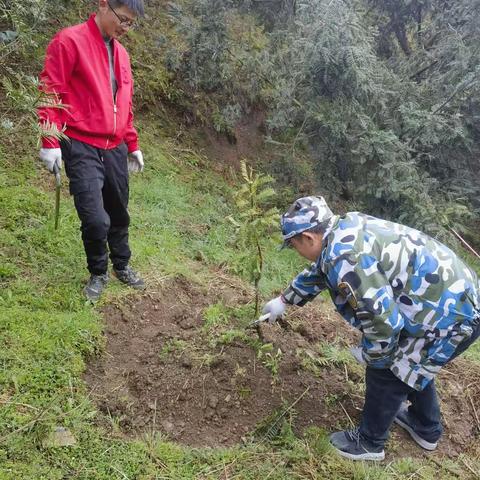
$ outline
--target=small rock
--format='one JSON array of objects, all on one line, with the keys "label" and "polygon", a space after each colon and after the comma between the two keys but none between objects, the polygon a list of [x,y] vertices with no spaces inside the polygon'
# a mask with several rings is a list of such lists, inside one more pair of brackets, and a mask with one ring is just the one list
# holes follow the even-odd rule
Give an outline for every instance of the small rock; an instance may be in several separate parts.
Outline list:
[{"label": "small rock", "polygon": [[217,406],[219,401],[218,397],[214,395],[211,395],[208,400],[209,407],[210,406],[212,409],[216,409]]},{"label": "small rock", "polygon": [[231,399],[231,395],[229,394],[224,398],[226,399],[224,399],[226,403],[229,403]]},{"label": "small rock", "polygon": [[223,418],[227,417],[228,415],[229,410],[227,408],[223,407],[219,410],[219,415]]},{"label": "small rock", "polygon": [[207,419],[212,419],[215,413],[214,410],[210,409],[208,409],[205,413],[204,417]]},{"label": "small rock", "polygon": [[187,330],[192,328],[195,326],[194,321],[191,317],[185,317],[185,318],[181,320],[180,325],[181,328],[185,330]]},{"label": "small rock", "polygon": [[192,361],[189,357],[185,356],[183,356],[181,360],[181,366],[188,369],[191,369],[192,367],[193,366]]},{"label": "small rock", "polygon": [[77,443],[72,433],[67,429],[63,427],[56,427],[51,434],[47,437],[43,443],[43,446],[47,448],[50,447],[63,447],[75,445]]},{"label": "small rock", "polygon": [[171,433],[174,429],[174,425],[171,421],[167,420],[163,420],[161,423],[162,428],[168,433]]}]

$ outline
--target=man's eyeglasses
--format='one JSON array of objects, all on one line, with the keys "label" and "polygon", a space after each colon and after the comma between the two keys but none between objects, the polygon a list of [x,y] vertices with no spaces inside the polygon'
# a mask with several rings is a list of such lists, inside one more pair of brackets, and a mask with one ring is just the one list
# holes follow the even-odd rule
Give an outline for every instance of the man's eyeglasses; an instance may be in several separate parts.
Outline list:
[{"label": "man's eyeglasses", "polygon": [[112,7],[109,2],[107,2],[108,6],[110,9],[112,11],[119,21],[121,26],[128,28],[134,28],[136,25],[136,21],[131,19],[125,18],[120,17]]}]

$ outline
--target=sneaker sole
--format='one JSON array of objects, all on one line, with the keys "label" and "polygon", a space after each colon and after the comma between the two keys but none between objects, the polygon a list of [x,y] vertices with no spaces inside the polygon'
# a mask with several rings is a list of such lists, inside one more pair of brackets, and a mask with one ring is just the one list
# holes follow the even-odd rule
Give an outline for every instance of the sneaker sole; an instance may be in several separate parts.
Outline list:
[{"label": "sneaker sole", "polygon": [[385,452],[384,451],[376,453],[372,452],[367,452],[363,454],[357,455],[352,454],[342,451],[335,447],[333,447],[336,452],[341,456],[352,460],[359,460],[376,461],[380,461],[384,460],[385,456]]},{"label": "sneaker sole", "polygon": [[85,300],[92,303],[95,303],[99,301],[101,297],[101,294],[100,294],[97,296],[89,296],[87,292],[84,290],[83,292]]},{"label": "sneaker sole", "polygon": [[420,437],[409,425],[405,423],[397,417],[394,420],[394,422],[407,431],[413,440],[420,446],[425,450],[432,451],[436,449],[438,444],[434,443],[428,442]]}]

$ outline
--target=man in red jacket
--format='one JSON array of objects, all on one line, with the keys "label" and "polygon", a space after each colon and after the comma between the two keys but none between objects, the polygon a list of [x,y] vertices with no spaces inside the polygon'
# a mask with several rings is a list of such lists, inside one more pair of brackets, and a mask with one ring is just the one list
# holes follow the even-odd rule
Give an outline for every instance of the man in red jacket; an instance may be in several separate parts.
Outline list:
[{"label": "man in red jacket", "polygon": [[144,14],[143,0],[98,0],[98,10],[87,22],[62,30],[54,36],[47,49],[44,69],[40,75],[42,88],[54,97],[63,108],[39,108],[40,123],[64,131],[67,139],[59,141],[52,137],[44,137],[39,156],[50,172],[62,167],[62,158],[70,181],[70,191],[81,222],[82,235],[90,278],[84,290],[87,300],[97,301],[108,280],[108,251],[113,265],[114,274],[122,282],[134,288],[141,289],[145,287],[143,280],[128,265],[131,255],[128,240],[129,215],[128,210],[128,173],[143,171],[143,157],[138,145],[138,135],[133,125],[132,101],[133,81],[128,53],[118,40],[133,27],[137,17]]}]

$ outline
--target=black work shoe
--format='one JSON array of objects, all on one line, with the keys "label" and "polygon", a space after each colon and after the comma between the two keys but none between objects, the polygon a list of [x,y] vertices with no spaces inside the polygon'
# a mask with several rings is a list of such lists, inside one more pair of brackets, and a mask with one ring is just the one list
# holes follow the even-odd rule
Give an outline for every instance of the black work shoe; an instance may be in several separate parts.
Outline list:
[{"label": "black work shoe", "polygon": [[418,433],[415,432],[414,426],[414,422],[410,416],[409,417],[408,408],[403,404],[393,421],[408,432],[412,438],[418,445],[427,450],[432,451],[436,449],[438,444],[437,442],[430,442],[421,437]]},{"label": "black work shoe", "polygon": [[145,289],[145,284],[142,278],[138,276],[138,275],[129,265],[122,270],[118,269],[113,270],[116,277],[123,283],[133,288],[141,290]]},{"label": "black work shoe", "polygon": [[357,427],[356,429],[338,432],[336,432],[330,435],[330,441],[338,454],[344,457],[354,460],[370,460],[379,461],[384,459],[385,455],[384,451],[382,447],[374,447],[367,444],[367,442],[360,437],[359,429]]},{"label": "black work shoe", "polygon": [[105,287],[108,282],[108,273],[98,275],[92,274],[86,285],[84,289],[84,293],[87,300],[94,303],[99,299]]}]

